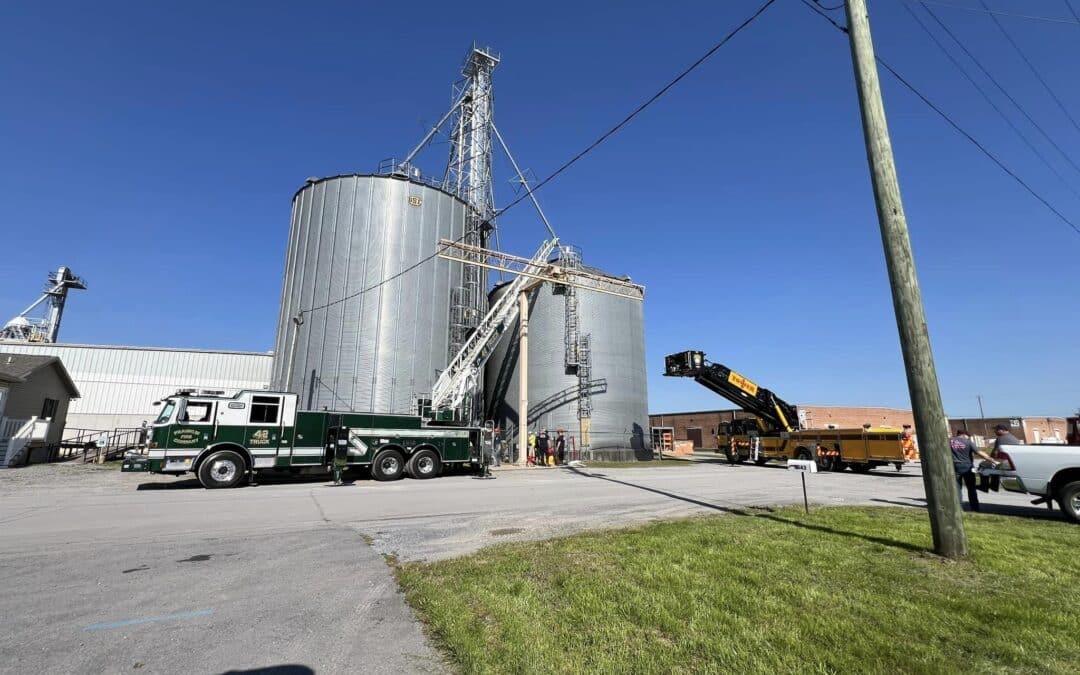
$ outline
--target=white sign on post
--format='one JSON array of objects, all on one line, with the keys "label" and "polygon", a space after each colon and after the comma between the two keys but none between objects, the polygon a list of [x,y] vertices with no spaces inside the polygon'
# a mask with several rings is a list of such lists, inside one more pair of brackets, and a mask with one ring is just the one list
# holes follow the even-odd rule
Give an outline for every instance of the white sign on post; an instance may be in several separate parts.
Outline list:
[{"label": "white sign on post", "polygon": [[804,500],[804,508],[806,513],[809,514],[808,502],[808,498],[806,490],[806,482],[805,475],[808,473],[817,473],[817,465],[815,461],[811,460],[788,459],[787,463],[787,467],[789,471],[795,471],[800,472],[800,476],[802,485]]}]

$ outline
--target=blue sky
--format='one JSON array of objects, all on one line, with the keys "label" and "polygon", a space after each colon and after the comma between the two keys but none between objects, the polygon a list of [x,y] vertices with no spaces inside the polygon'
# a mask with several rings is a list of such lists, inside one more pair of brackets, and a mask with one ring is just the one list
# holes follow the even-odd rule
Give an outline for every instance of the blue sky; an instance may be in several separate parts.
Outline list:
[{"label": "blue sky", "polygon": [[[595,3],[471,3],[452,12],[446,3],[118,2],[0,4],[0,78],[6,90],[0,113],[0,217],[5,253],[0,272],[0,315],[14,315],[35,297],[47,271],[66,263],[90,284],[69,302],[61,339],[68,342],[269,350],[273,342],[291,197],[306,177],[372,171],[381,158],[404,155],[446,108],[462,57],[473,40],[496,47],[504,59],[496,73],[496,121],[520,162],[542,177],[580,150],[751,13],[757,2]],[[645,283],[651,408],[656,411],[726,407],[726,402],[690,381],[660,378],[663,354],[695,347],[798,403],[909,405],[866,163],[846,39],[795,0],[779,0],[762,18],[616,136],[539,193],[562,240],[582,246],[588,262]],[[976,394],[983,394],[987,415],[1067,414],[1080,405],[1077,359],[1080,238],[897,83],[883,74],[884,94],[946,408],[951,415],[977,415]],[[1074,221],[1080,221],[1080,200],[1024,147],[894,0],[876,0],[871,4],[877,51]],[[1080,133],[1062,114],[984,14],[934,8],[1063,148],[1080,163]],[[1080,26],[1001,18],[1075,116],[1080,116],[1080,90],[1075,86]],[[544,231],[525,203],[499,221],[504,248],[521,253],[534,251]],[[994,1],[995,10],[1069,17],[1063,2]],[[1075,191],[1080,177],[1024,125]],[[499,162],[498,203],[512,199],[507,164]],[[433,147],[420,162],[437,171],[446,148]]]}]

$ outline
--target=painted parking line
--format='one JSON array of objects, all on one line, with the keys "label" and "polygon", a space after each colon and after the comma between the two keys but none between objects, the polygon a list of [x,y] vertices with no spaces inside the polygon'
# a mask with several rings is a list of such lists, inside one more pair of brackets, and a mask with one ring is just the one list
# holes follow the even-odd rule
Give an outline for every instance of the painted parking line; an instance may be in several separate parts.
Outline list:
[{"label": "painted parking line", "polygon": [[85,627],[83,631],[96,631],[107,630],[129,626],[157,622],[191,619],[209,615],[213,613],[213,610],[207,609],[161,616],[150,617],[95,624]]}]

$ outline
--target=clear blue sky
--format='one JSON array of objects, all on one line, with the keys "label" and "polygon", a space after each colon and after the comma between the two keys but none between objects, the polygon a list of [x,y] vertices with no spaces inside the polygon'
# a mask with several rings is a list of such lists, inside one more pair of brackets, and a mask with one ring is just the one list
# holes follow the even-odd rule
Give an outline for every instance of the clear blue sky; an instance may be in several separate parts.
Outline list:
[{"label": "clear blue sky", "polygon": [[[0,321],[32,301],[49,269],[68,264],[91,285],[70,300],[61,339],[71,342],[269,350],[274,336],[291,197],[306,177],[372,171],[381,158],[405,154],[446,108],[461,59],[473,40],[494,46],[504,58],[496,74],[496,120],[521,163],[545,176],[682,69],[758,6],[755,1],[654,3],[467,3],[454,14],[446,3],[123,1],[0,4],[0,192],[3,259],[0,272]],[[659,377],[665,353],[696,347],[798,403],[909,405],[868,176],[846,39],[795,0],[779,0],[762,18],[633,123],[541,192],[541,200],[563,239],[581,246],[589,262],[645,283],[650,402],[653,411],[726,407],[727,403],[692,382]],[[1077,351],[1080,238],[887,75],[883,75],[885,98],[946,407],[953,416],[977,414],[975,394],[983,393],[987,414],[1067,414],[1080,405]],[[878,51],[1071,218],[1080,221],[1080,200],[1047,171],[925,37],[896,0],[874,0],[872,17]],[[985,15],[934,8],[1080,164],[1080,134],[1057,109]],[[1002,19],[1067,105],[1080,118],[1080,26]],[[532,252],[544,233],[525,203],[500,221],[504,248]],[[994,0],[997,10],[1069,17],[1063,2]],[[1080,177],[1036,139],[1075,190]],[[509,202],[508,167],[501,161],[498,203]],[[438,170],[445,147],[426,153],[426,167]]]}]

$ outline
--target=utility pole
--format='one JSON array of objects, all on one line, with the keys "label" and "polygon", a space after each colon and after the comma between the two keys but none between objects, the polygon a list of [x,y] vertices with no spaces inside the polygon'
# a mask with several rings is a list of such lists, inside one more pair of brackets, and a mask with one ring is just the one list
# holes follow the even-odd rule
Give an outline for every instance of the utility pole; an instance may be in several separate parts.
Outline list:
[{"label": "utility pole", "polygon": [[847,23],[869,165],[913,412],[920,441],[922,469],[935,552],[949,558],[965,557],[968,551],[950,454],[947,421],[944,413],[906,221],[885,116],[865,0],[846,0]]}]

